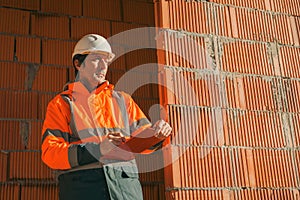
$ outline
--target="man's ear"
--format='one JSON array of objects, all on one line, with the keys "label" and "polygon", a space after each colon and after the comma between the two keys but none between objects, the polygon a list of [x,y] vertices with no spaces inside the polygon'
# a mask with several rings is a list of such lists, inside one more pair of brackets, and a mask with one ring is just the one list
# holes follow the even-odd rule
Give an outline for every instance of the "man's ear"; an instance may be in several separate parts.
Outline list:
[{"label": "man's ear", "polygon": [[75,59],[73,62],[75,68],[79,71],[80,69],[80,63],[78,59]]}]

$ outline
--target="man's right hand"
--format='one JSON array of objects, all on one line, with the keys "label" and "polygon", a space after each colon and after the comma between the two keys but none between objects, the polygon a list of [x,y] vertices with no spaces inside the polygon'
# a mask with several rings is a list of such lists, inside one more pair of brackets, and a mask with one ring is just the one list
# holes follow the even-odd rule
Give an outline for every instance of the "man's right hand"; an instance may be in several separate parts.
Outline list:
[{"label": "man's right hand", "polygon": [[121,143],[126,141],[126,140],[123,134],[119,132],[110,132],[112,133],[108,133],[105,139],[101,142],[100,147],[100,151],[102,155],[104,155],[106,154],[121,144]]},{"label": "man's right hand", "polygon": [[111,143],[112,143],[117,146],[118,146],[122,143],[126,141],[125,137],[122,133],[118,132],[112,132],[108,134],[107,137]]},{"label": "man's right hand", "polygon": [[128,151],[124,149],[118,148],[119,145],[126,141],[125,137],[122,133],[116,132],[111,132],[113,133],[109,133],[106,137],[100,144],[100,151],[102,155],[103,156],[109,159],[124,160],[130,160],[134,158],[134,157],[132,153],[128,148]]}]

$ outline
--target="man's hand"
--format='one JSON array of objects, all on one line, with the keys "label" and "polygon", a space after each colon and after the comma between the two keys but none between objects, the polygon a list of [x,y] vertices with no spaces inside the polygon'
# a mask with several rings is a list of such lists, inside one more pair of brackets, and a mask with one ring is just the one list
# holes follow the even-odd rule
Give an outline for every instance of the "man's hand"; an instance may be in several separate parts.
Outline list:
[{"label": "man's hand", "polygon": [[123,134],[119,132],[110,132],[112,133],[108,133],[105,139],[101,142],[100,147],[100,151],[102,155],[104,155],[108,153],[114,149],[121,144],[121,143],[126,141],[126,140]]},{"label": "man's hand", "polygon": [[122,133],[118,132],[110,132],[112,133],[108,133],[107,137],[110,142],[117,146],[118,146],[122,143],[126,141],[125,137]]},{"label": "man's hand", "polygon": [[112,132],[108,134],[107,134],[106,138],[100,143],[100,151],[103,157],[103,158],[119,160],[130,160],[134,158],[134,156],[130,150],[129,149],[127,150],[118,148],[119,145],[126,141],[125,137],[122,133],[118,132]]},{"label": "man's hand", "polygon": [[161,139],[166,138],[171,134],[172,130],[171,126],[166,122],[163,120],[158,120],[153,126],[152,128],[156,129],[155,130],[155,137],[159,138]]}]

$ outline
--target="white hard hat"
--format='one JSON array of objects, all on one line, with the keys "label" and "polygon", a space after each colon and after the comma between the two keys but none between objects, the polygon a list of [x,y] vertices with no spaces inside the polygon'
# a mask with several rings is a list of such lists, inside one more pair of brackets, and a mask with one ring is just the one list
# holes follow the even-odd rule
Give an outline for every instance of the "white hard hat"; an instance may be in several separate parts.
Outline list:
[{"label": "white hard hat", "polygon": [[87,35],[86,35],[79,40],[75,46],[73,54],[72,53],[72,57],[73,59],[76,54],[85,54],[96,53],[103,54],[108,56],[108,60],[111,61],[115,56],[116,55],[112,53],[111,47],[107,40],[103,37],[99,35],[95,34],[89,34]]}]

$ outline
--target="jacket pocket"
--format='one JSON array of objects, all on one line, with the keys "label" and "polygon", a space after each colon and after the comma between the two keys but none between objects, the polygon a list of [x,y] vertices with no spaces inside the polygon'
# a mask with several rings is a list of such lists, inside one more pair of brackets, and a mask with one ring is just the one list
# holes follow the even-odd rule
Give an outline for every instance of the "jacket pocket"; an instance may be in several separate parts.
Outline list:
[{"label": "jacket pocket", "polygon": [[138,171],[137,167],[135,166],[121,166],[122,171],[121,173],[121,177],[124,178],[139,178]]},{"label": "jacket pocket", "polygon": [[110,195],[111,199],[116,199],[125,200],[130,199],[139,200],[143,199],[142,190],[139,180],[138,169],[136,165],[131,165],[127,163],[127,164],[115,166],[104,166],[104,170],[108,187],[110,192]]}]

